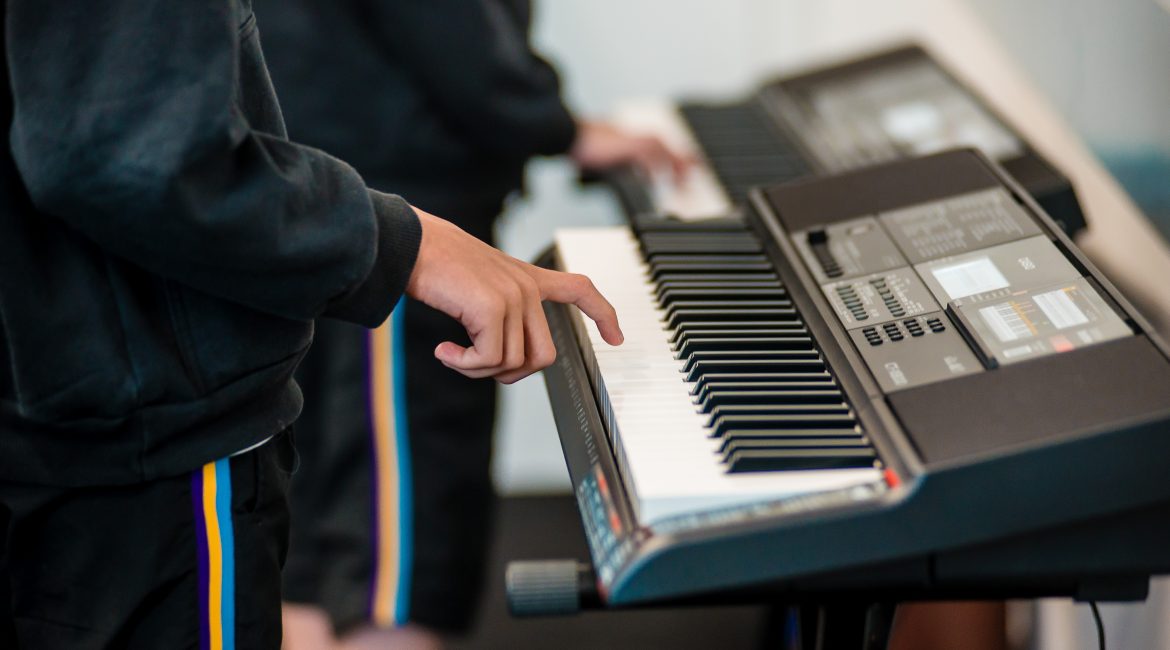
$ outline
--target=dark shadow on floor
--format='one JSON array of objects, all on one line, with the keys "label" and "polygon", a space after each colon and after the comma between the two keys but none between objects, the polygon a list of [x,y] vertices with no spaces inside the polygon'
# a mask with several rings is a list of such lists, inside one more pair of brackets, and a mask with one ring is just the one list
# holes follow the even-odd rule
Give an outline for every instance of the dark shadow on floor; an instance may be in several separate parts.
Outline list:
[{"label": "dark shadow on floor", "polygon": [[763,616],[761,607],[697,608],[616,612],[592,612],[570,617],[534,619],[513,619],[507,612],[504,591],[504,567],[509,560],[526,559],[587,558],[587,551],[575,502],[568,496],[558,497],[517,497],[501,499],[483,609],[477,625],[469,637],[451,642],[452,650],[489,649],[552,648],[556,650],[668,648],[672,650],[756,648]]}]

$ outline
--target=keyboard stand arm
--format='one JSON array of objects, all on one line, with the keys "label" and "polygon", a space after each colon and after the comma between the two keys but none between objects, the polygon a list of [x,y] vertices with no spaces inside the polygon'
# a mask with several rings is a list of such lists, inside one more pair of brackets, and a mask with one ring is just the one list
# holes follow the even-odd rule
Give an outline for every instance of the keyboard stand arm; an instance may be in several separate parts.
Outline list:
[{"label": "keyboard stand arm", "polygon": [[871,603],[836,602],[828,605],[777,606],[771,609],[760,647],[775,650],[885,650],[889,642],[896,606],[889,602]]}]

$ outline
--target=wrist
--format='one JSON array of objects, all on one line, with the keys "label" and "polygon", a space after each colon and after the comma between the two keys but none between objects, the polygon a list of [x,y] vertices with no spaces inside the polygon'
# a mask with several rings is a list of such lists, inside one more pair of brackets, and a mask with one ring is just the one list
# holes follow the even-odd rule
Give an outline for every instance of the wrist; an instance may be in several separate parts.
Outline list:
[{"label": "wrist", "polygon": [[418,218],[421,234],[415,263],[407,282],[405,292],[409,295],[414,296],[418,295],[420,277],[425,276],[426,268],[429,264],[432,253],[432,246],[435,235],[436,222],[438,218],[416,207],[411,206]]},{"label": "wrist", "polygon": [[376,223],[375,243],[373,247],[371,265],[364,278],[360,279],[347,293],[333,300],[327,307],[323,315],[360,324],[369,327],[375,327],[387,317],[413,275],[421,249],[422,224],[417,214],[407,202],[396,196],[370,191]]}]

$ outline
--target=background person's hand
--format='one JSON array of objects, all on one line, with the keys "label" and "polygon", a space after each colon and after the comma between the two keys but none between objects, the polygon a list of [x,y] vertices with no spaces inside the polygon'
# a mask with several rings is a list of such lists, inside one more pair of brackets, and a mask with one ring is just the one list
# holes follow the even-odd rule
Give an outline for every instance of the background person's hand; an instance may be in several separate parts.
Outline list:
[{"label": "background person's hand", "polygon": [[416,263],[406,289],[408,295],[457,319],[466,329],[473,345],[465,347],[449,341],[441,343],[434,351],[435,357],[446,366],[472,378],[492,377],[503,383],[513,383],[552,364],[557,356],[541,303],[542,299],[574,304],[595,321],[604,340],[612,345],[619,345],[623,339],[614,309],[585,276],[542,269],[509,256],[469,235],[453,224],[416,208],[422,227],[422,239]]},{"label": "background person's hand", "polygon": [[588,171],[599,171],[631,163],[652,178],[665,172],[670,174],[676,183],[683,181],[690,166],[694,163],[694,159],[674,151],[657,137],[630,134],[606,122],[583,120],[578,123],[577,136],[569,155],[579,168]]}]

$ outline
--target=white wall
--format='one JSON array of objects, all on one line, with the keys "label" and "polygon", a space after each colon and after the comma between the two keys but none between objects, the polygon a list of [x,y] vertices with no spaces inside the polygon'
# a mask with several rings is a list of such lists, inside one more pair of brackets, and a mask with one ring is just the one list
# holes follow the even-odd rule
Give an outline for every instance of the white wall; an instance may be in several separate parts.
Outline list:
[{"label": "white wall", "polygon": [[1152,144],[1170,149],[1170,14],[1153,0],[980,0],[969,4],[989,25],[1050,100],[1060,108],[1071,125],[1096,148],[1144,147]]}]

